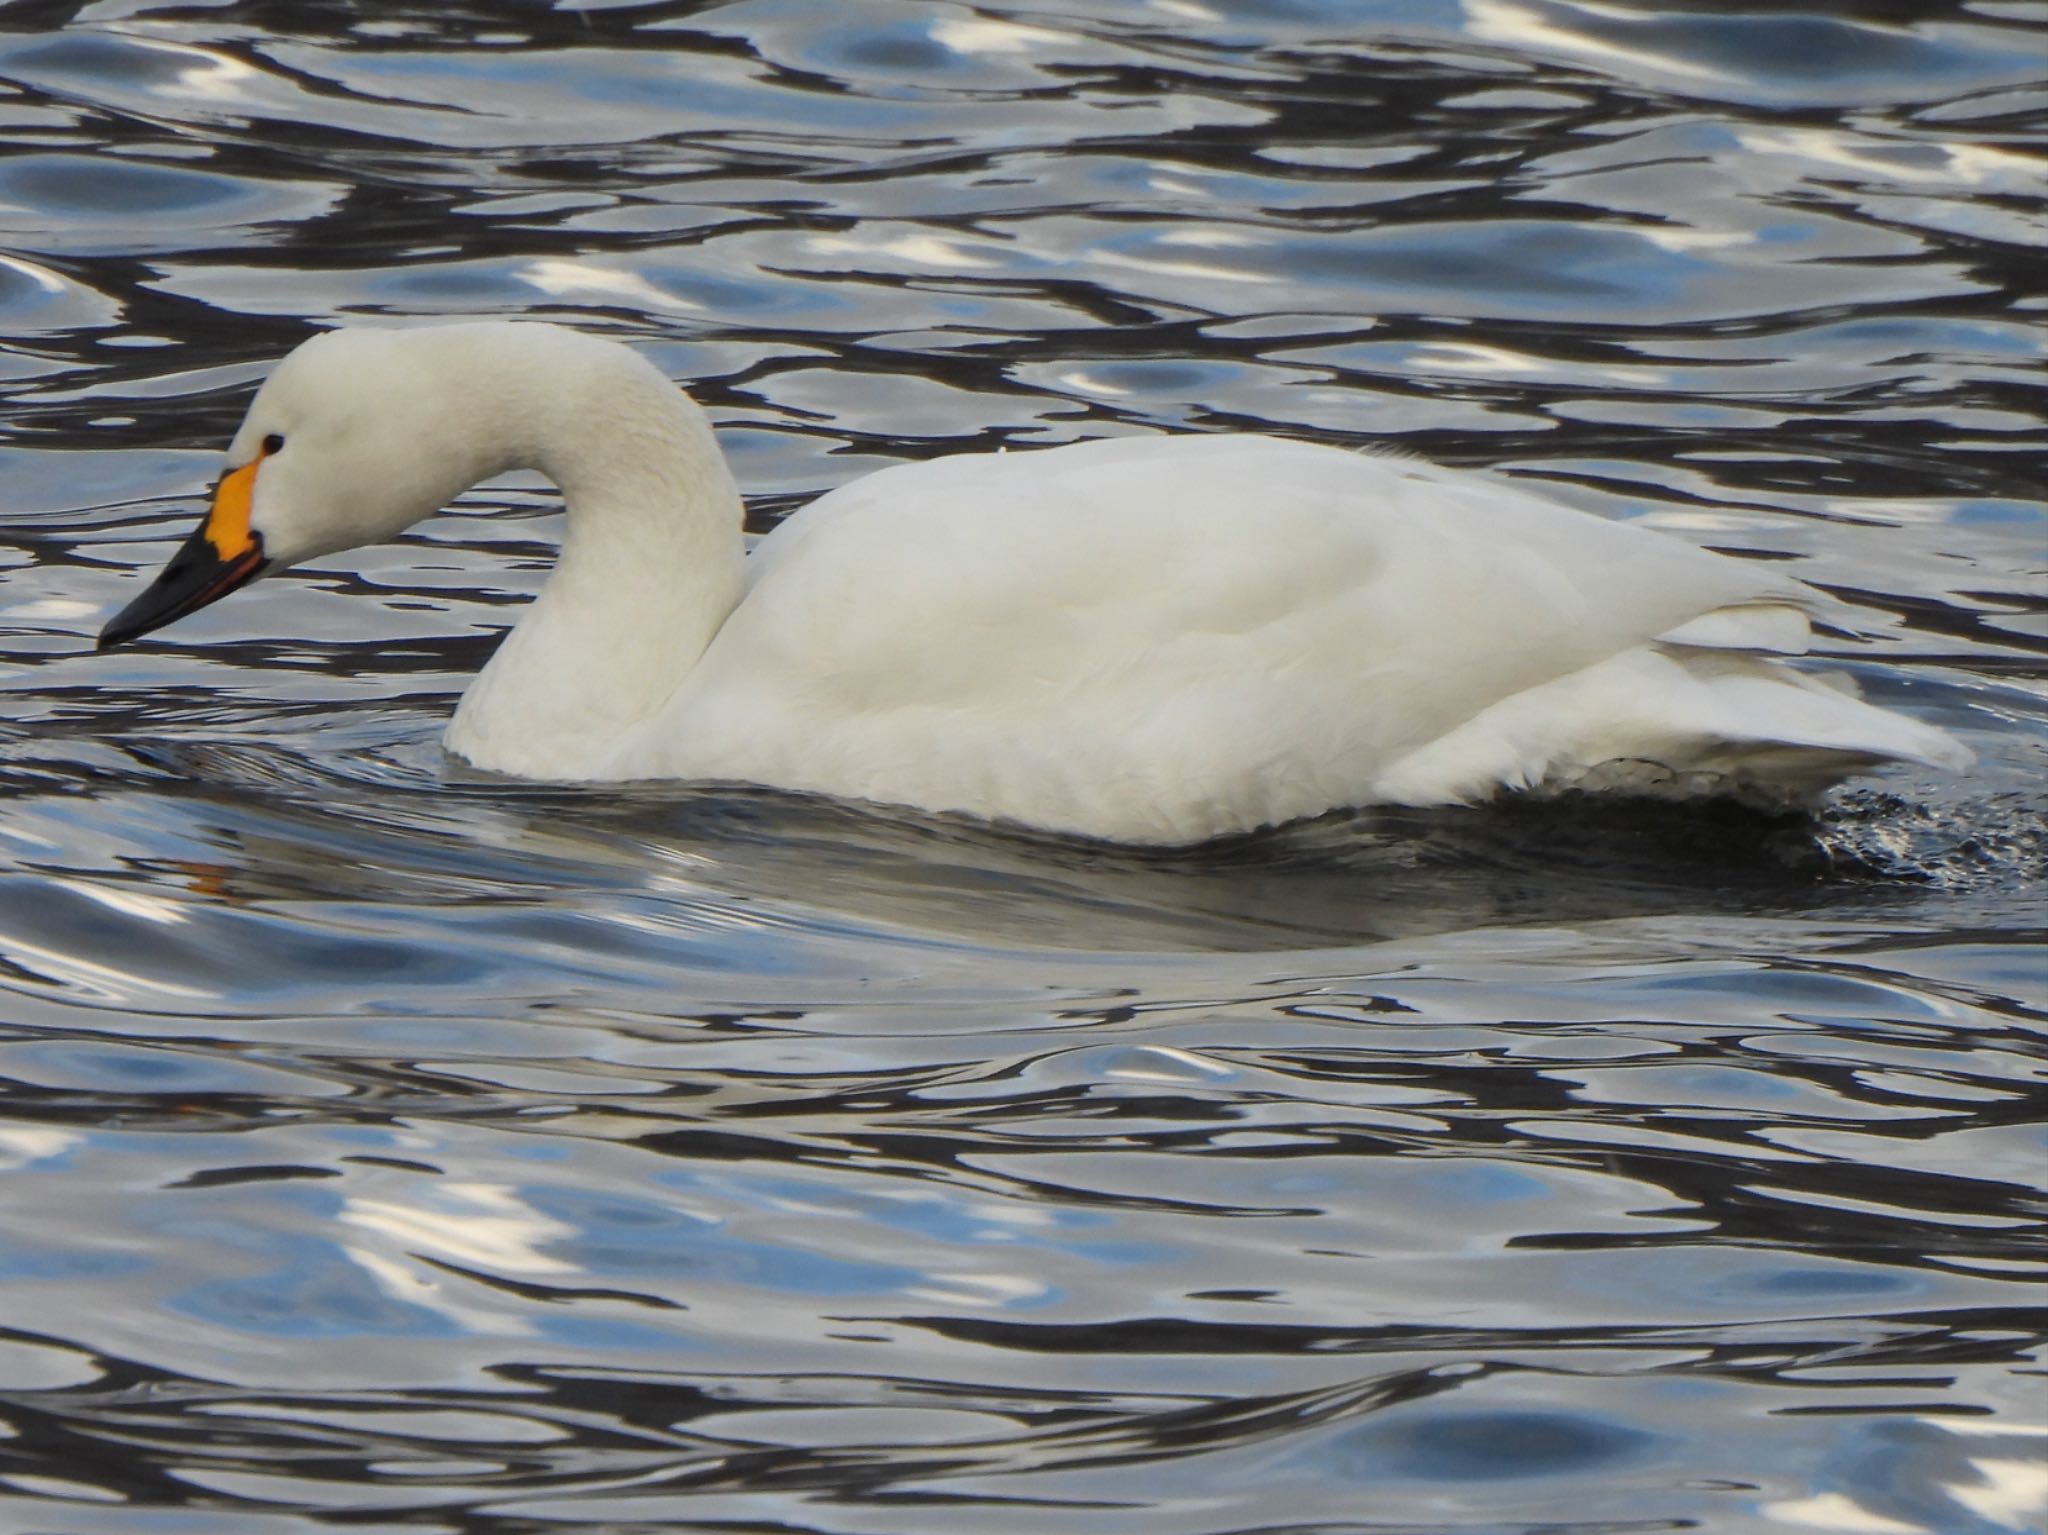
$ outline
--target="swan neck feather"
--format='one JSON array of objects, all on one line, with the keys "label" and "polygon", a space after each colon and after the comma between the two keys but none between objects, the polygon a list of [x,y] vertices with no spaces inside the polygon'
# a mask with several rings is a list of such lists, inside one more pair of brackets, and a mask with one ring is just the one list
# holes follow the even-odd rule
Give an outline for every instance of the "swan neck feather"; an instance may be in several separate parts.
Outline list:
[{"label": "swan neck feather", "polygon": [[702,410],[650,364],[627,349],[554,327],[510,324],[490,327],[475,363],[484,382],[467,396],[472,435],[491,461],[478,478],[517,469],[535,469],[557,484],[564,499],[565,525],[558,563],[533,602],[466,695],[449,728],[448,745],[481,767],[557,779],[601,776],[615,744],[656,712],[701,655],[741,596],[744,552],[741,499]]}]

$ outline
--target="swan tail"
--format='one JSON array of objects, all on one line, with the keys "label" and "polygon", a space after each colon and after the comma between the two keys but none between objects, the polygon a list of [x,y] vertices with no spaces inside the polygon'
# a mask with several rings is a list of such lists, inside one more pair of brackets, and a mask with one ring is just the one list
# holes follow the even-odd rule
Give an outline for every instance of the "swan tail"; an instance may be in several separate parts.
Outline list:
[{"label": "swan tail", "polygon": [[1943,729],[1863,701],[1848,678],[1798,671],[1776,656],[1681,643],[1677,634],[1503,700],[1439,740],[1395,763],[1381,784],[1387,798],[1414,804],[1474,802],[1502,791],[1592,790],[1684,798],[1725,795],[1776,808],[1809,802],[1841,781],[1899,762],[1959,772],[1975,759],[1968,749]]}]

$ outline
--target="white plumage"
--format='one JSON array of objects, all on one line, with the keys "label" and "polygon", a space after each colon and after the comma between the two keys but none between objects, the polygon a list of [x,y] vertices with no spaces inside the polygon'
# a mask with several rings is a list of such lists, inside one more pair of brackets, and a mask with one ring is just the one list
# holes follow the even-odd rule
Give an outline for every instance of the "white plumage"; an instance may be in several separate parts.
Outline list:
[{"label": "white plumage", "polygon": [[743,557],[739,498],[700,411],[631,350],[547,325],[489,323],[409,330],[336,332],[305,344],[265,384],[228,455],[239,466],[281,436],[255,476],[250,521],[269,567],[394,534],[478,480],[514,467],[540,468],[564,490],[568,526],[559,567],[458,707],[446,744],[479,766],[533,778],[733,780],[969,814],[1106,839],[1179,844],[1366,803],[1450,804],[1510,790],[1590,787],[1793,799],[1890,759],[1958,768],[1969,755],[1941,730],[1875,707],[1778,659],[1805,646],[1811,590],[1768,569],[1560,506],[1493,476],[1253,435],[1121,439],[891,467],[819,497]]}]

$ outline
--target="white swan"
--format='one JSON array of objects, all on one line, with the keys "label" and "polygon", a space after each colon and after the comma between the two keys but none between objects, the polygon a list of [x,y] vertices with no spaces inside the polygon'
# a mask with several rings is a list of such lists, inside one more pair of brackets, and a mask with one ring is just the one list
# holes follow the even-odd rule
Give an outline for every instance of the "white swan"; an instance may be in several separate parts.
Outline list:
[{"label": "white swan", "polygon": [[1491,476],[1253,435],[1124,439],[890,467],[817,498],[745,556],[739,495],[701,410],[630,348],[547,324],[492,322],[398,330],[348,329],[316,336],[288,356],[258,393],[230,447],[213,511],[156,581],[105,628],[101,648],[147,633],[273,568],[395,535],[482,479],[516,468],[539,469],[563,490],[568,524],[557,568],[456,709],[445,744],[480,767],[543,780],[734,780],[985,817],[1110,840],[1178,844],[1365,804],[1442,805],[1520,789],[1588,786],[1798,798],[1889,759],[1960,768],[1970,755],[1942,730],[1875,707],[1776,658],[1804,648],[1812,590],[1769,570],[1557,505]]}]

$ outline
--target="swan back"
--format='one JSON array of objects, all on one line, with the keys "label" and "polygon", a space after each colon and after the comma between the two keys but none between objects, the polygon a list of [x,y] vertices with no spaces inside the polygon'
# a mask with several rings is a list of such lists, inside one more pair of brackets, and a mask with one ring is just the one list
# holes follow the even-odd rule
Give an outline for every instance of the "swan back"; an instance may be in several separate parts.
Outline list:
[{"label": "swan back", "polygon": [[[1263,436],[1119,440],[891,468],[834,491],[789,519],[753,558],[748,593],[657,724],[613,761],[620,775],[737,778],[1000,816],[1132,841],[1184,841],[1385,798],[1404,761],[1494,707],[1715,613],[1798,603],[1803,589],[1768,570],[1547,502],[1496,478]],[[1501,769],[1500,752],[1464,753],[1400,796],[1435,803],[1491,791],[1463,759]],[[1544,764],[1513,758],[1505,767],[1540,779]]]}]

